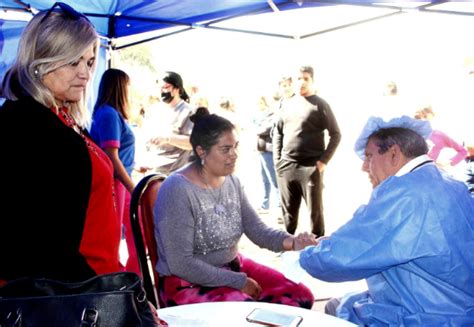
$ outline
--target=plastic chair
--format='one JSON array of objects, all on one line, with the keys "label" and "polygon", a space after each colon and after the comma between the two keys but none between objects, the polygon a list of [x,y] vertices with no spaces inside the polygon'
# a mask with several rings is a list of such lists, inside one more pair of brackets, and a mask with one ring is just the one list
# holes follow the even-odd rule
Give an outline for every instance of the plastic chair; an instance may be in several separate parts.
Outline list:
[{"label": "plastic chair", "polygon": [[[160,187],[165,178],[163,174],[153,174],[144,177],[135,188],[132,194],[130,209],[131,226],[136,248],[139,263],[145,290],[147,294],[147,299],[157,307],[158,302],[162,308],[162,303],[160,303],[157,288],[159,276],[155,268],[158,260],[157,246],[154,234],[154,220],[153,209],[158,193]],[[150,265],[152,270],[150,273]]]}]

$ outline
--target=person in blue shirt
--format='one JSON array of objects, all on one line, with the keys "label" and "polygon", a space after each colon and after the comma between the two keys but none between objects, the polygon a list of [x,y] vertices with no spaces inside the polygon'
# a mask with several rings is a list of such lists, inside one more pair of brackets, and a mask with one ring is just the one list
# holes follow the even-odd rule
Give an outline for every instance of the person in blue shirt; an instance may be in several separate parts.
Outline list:
[{"label": "person in blue shirt", "polygon": [[317,239],[317,245],[306,247],[300,254],[300,264],[309,274],[323,281],[338,282],[366,279],[368,291],[343,297],[335,311],[336,316],[364,326],[411,326],[415,325],[432,326],[472,326],[474,322],[474,232],[474,202],[465,185],[440,171],[427,155],[428,149],[425,139],[432,133],[429,123],[404,116],[386,122],[379,118],[370,118],[356,144],[356,152],[363,160],[363,170],[367,172],[374,188],[368,204],[360,207],[349,221],[330,236]]},{"label": "person in blue shirt", "polygon": [[94,108],[93,117],[91,128],[91,135],[95,142],[101,147],[111,160],[114,168],[115,184],[114,186],[117,210],[121,219],[119,223],[120,225],[124,224],[125,230],[125,237],[129,254],[129,258],[126,265],[125,270],[139,273],[139,268],[134,245],[133,236],[131,232],[129,214],[129,210],[131,195],[134,189],[135,184],[131,177],[132,171],[134,167],[135,145],[135,138],[133,132],[128,123],[129,113],[130,108],[129,101],[129,96],[130,78],[124,71],[117,69],[109,69],[104,72],[100,83],[97,101]]}]

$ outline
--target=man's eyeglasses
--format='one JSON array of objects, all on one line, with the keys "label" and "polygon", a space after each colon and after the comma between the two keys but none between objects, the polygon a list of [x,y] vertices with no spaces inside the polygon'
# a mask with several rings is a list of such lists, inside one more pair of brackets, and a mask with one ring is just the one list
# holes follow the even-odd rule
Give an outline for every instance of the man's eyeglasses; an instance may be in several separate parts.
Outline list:
[{"label": "man's eyeglasses", "polygon": [[70,6],[67,4],[60,2],[56,2],[48,11],[43,17],[40,22],[40,24],[44,22],[54,10],[57,6],[58,7],[62,10],[64,14],[73,20],[79,20],[80,18],[84,18],[88,21],[90,22],[88,18],[84,15],[82,13],[78,12]]}]

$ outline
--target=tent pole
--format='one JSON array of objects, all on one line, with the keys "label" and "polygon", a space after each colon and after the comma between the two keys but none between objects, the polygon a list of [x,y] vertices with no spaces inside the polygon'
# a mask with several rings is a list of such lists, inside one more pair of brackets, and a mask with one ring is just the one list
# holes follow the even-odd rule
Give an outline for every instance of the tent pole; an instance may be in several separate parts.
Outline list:
[{"label": "tent pole", "polygon": [[354,26],[366,23],[385,18],[405,13],[406,12],[400,11],[395,12],[362,20],[347,24],[342,25],[324,30],[308,34],[301,36],[301,40],[302,39],[322,34]]},{"label": "tent pole", "polygon": [[150,38],[149,38],[135,42],[126,44],[125,45],[117,46],[113,45],[112,48],[114,50],[118,50],[132,46],[155,40],[158,39],[168,36],[178,34],[187,31],[191,30],[193,28],[190,28],[192,27],[177,31],[175,31],[170,33],[164,34]]}]

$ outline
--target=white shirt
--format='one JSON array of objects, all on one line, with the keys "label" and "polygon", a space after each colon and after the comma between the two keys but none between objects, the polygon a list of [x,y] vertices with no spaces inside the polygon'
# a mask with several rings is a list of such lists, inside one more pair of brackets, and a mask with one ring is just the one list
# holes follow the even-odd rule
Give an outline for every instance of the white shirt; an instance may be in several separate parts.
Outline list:
[{"label": "white shirt", "polygon": [[399,170],[395,175],[395,176],[399,177],[404,175],[410,172],[417,167],[417,166],[426,162],[431,162],[432,164],[432,159],[429,158],[428,155],[421,155],[411,160],[404,165]]}]

